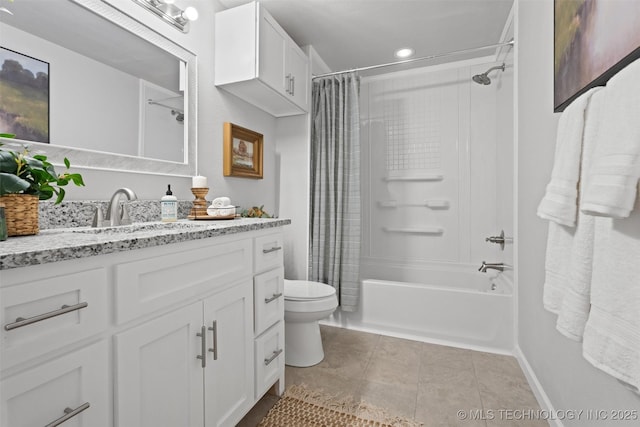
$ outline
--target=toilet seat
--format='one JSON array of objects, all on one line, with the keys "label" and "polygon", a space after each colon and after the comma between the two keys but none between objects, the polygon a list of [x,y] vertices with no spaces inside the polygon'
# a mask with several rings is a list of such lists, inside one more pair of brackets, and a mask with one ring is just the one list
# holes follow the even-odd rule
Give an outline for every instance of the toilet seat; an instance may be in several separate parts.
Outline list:
[{"label": "toilet seat", "polygon": [[317,282],[302,280],[290,280],[284,279],[284,299],[291,301],[312,301],[325,299],[333,297],[336,293],[335,288],[326,284]]}]

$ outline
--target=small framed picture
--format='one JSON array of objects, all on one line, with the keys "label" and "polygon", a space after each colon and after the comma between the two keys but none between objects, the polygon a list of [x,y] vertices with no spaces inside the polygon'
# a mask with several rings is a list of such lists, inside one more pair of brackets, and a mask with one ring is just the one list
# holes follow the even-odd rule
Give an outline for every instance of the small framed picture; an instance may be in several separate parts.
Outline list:
[{"label": "small framed picture", "polygon": [[0,46],[0,133],[14,134],[16,139],[45,143],[50,143],[49,128],[49,63]]},{"label": "small framed picture", "polygon": [[225,121],[224,126],[223,155],[223,172],[224,176],[231,176],[258,179],[263,179],[263,135],[245,128],[244,128]]}]

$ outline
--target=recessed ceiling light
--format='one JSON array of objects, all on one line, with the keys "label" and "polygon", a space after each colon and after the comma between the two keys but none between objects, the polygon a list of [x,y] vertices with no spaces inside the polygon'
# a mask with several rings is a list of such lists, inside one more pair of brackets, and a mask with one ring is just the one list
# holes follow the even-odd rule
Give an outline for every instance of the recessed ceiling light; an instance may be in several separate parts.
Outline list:
[{"label": "recessed ceiling light", "polygon": [[414,50],[411,48],[400,48],[402,49],[398,49],[395,53],[395,56],[398,58],[407,58],[413,55],[414,54]]}]

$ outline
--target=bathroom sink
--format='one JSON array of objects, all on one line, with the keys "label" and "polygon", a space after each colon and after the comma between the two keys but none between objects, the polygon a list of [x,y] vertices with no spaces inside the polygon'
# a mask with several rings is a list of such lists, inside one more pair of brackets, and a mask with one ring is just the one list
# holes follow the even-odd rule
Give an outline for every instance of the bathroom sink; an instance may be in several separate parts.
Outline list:
[{"label": "bathroom sink", "polygon": [[100,227],[82,227],[68,229],[74,233],[97,234],[128,234],[143,231],[152,231],[156,230],[161,231],[167,231],[196,230],[205,228],[206,224],[195,223],[191,222],[145,222],[143,223],[134,223],[129,225]]}]

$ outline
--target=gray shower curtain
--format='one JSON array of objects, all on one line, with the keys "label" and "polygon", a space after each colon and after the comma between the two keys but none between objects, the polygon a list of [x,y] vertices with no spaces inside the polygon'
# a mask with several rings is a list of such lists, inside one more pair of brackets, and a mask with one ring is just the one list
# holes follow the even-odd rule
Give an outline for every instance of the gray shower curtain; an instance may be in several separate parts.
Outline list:
[{"label": "gray shower curtain", "polygon": [[313,83],[312,100],[311,159],[310,280],[326,283],[336,288],[340,305],[344,311],[356,311],[361,291],[359,277],[361,228],[360,193],[359,89],[361,79],[354,72],[341,75],[315,79]]}]

